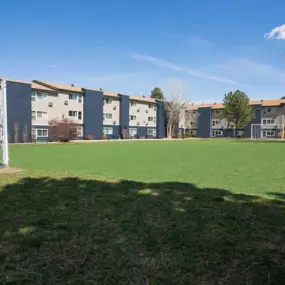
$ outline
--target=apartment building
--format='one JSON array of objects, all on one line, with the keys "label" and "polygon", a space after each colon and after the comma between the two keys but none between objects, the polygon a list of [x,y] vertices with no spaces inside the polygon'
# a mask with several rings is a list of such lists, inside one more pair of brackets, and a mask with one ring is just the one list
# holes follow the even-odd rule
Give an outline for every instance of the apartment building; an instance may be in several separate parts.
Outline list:
[{"label": "apartment building", "polygon": [[[7,95],[8,129],[11,142],[13,142],[13,132],[16,123],[18,125],[19,137],[21,141],[24,129],[28,129],[28,142],[33,138],[39,141],[50,141],[49,125],[52,120],[71,119],[77,126],[78,138],[86,139],[91,136],[95,139],[99,139],[103,137],[114,138],[122,137],[131,138],[166,138],[166,117],[163,101],[153,99],[142,96],[137,96],[80,87],[73,84],[68,85],[38,80],[33,80],[33,82],[5,79],[7,83]],[[243,137],[251,137],[252,129],[252,124],[261,124],[263,129],[258,132],[262,138],[276,138],[280,133],[280,126],[285,123],[285,100],[263,100],[250,102],[256,116],[245,128],[236,130],[233,125],[222,118],[223,104],[214,104],[188,105],[186,111],[182,114],[176,132],[189,132],[194,136],[205,138],[228,137],[238,136]]]},{"label": "apartment building", "polygon": [[30,135],[28,140],[35,139],[39,141],[46,141],[50,140],[49,127],[51,121],[66,119],[72,120],[78,127],[78,138],[86,139],[89,135],[96,139],[100,139],[104,136],[111,138],[116,138],[121,137],[124,131],[126,138],[160,138],[165,137],[165,120],[163,108],[163,102],[158,102],[154,99],[147,98],[142,96],[136,96],[117,93],[80,87],[73,84],[68,85],[39,80],[33,80],[33,82],[29,82],[6,79],[7,85],[8,126],[10,139],[13,143],[13,136],[14,124],[18,123],[20,141],[25,127]]}]

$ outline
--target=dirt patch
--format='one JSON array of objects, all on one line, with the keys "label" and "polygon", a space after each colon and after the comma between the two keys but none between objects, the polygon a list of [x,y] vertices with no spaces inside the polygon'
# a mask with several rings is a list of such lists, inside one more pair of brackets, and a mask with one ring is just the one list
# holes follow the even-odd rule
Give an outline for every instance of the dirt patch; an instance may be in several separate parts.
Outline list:
[{"label": "dirt patch", "polygon": [[0,166],[0,174],[4,173],[3,174],[15,173],[23,171],[22,169],[14,168],[8,168],[10,167],[6,168],[1,168]]}]

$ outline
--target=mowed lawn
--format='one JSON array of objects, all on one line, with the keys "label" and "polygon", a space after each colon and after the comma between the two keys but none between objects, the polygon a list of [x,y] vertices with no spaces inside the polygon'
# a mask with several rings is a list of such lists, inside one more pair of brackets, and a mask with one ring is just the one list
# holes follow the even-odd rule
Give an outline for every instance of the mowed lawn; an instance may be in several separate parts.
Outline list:
[{"label": "mowed lawn", "polygon": [[0,174],[0,284],[139,284],[202,284],[236,285],[241,284],[284,284],[285,276],[285,144],[277,142],[253,142],[214,140],[142,142],[115,142],[53,145],[15,145],[10,148],[11,165],[26,170],[16,174]]}]

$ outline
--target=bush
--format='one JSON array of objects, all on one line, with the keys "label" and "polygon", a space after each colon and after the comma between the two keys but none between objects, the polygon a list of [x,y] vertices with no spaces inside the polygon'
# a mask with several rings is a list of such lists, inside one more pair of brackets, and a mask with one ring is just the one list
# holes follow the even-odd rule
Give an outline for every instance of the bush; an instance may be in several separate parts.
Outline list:
[{"label": "bush", "polygon": [[77,129],[78,125],[71,120],[67,119],[62,119],[64,120],[51,120],[49,123],[49,131],[50,139],[53,141],[67,142],[71,140],[74,140],[78,138],[78,134]]},{"label": "bush", "polygon": [[93,135],[89,134],[87,137],[87,140],[94,140],[94,139]]},{"label": "bush", "polygon": [[105,135],[104,135],[100,138],[103,140],[107,140],[109,138]]},{"label": "bush", "polygon": [[184,137],[186,138],[195,137],[195,135],[191,132],[185,132]]}]

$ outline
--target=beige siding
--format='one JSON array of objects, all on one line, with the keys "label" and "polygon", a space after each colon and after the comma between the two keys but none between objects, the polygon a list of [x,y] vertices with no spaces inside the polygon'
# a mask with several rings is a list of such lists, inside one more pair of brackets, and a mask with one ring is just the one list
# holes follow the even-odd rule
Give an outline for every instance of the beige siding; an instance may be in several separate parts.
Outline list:
[{"label": "beige siding", "polygon": [[[262,122],[263,124],[263,120],[269,120],[267,119],[274,120],[274,125],[279,124],[285,124],[285,105],[281,106],[273,107],[263,107],[262,110]],[[272,109],[271,110],[271,112],[268,112],[268,108]]]},{"label": "beige siding", "polygon": [[[156,127],[157,122],[156,113],[156,105],[155,103],[151,103],[136,101],[130,101],[129,113],[130,117],[129,125],[130,127],[141,126]],[[136,120],[131,120],[131,116],[136,116]],[[154,121],[148,121],[148,117],[152,117]],[[134,102],[135,106],[132,106],[131,102]],[[152,107],[151,109],[149,106],[150,104]]]},{"label": "beige siding", "polygon": [[197,111],[190,110],[192,111],[187,110],[188,113],[182,114],[180,119],[179,126],[180,128],[189,129],[197,129],[198,127],[198,122]]},{"label": "beige siding", "polygon": [[[34,125],[48,125],[49,120],[66,118],[74,121],[79,124],[83,124],[83,101],[84,99],[81,93],[82,102],[80,103],[76,100],[69,100],[69,93],[49,93],[47,99],[36,99],[36,101],[32,101],[32,111],[38,111],[47,112],[47,117],[45,118],[33,120],[32,123]],[[69,117],[69,110],[73,111],[77,111],[77,118]],[[78,112],[82,112],[82,117],[80,121],[78,118]],[[49,103],[51,103],[52,107],[49,106]],[[65,105],[65,101],[66,101],[68,105]],[[39,93],[41,92],[36,92]]]},{"label": "beige siding", "polygon": [[112,118],[106,118],[106,116],[104,116],[103,124],[106,125],[120,125],[120,98],[119,98],[104,96],[104,99],[108,98],[110,101],[111,99],[110,103],[106,104],[108,103],[104,102],[103,111],[104,114],[112,114]]}]

